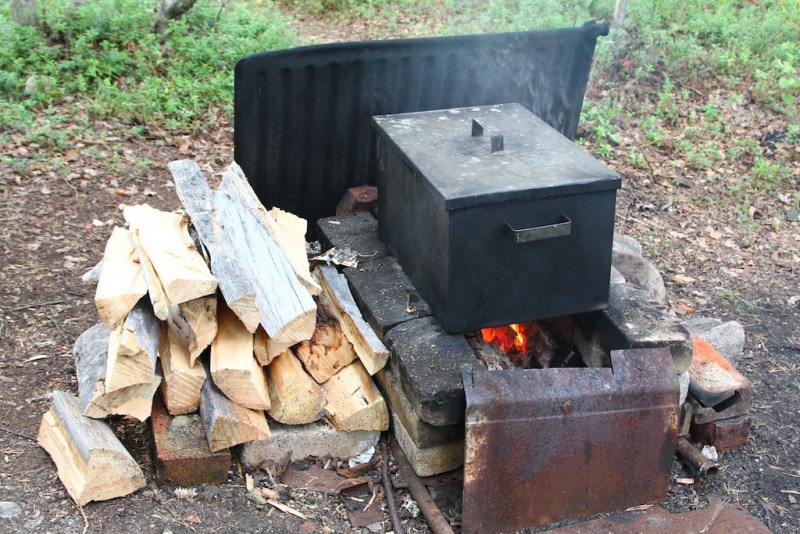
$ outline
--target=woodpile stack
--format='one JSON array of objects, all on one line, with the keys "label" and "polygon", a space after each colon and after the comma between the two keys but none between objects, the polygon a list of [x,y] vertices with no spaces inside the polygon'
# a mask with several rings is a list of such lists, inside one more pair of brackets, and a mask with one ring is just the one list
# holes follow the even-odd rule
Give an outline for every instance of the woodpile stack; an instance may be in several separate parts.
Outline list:
[{"label": "woodpile stack", "polygon": [[306,254],[307,221],[277,208],[265,210],[236,163],[225,171],[219,188],[212,190],[195,161],[185,160],[169,164],[184,211],[168,213],[143,205],[123,207],[127,228],[115,227],[106,245],[95,298],[99,316],[110,331],[107,347],[75,347],[79,392],[76,402],[61,400],[40,428],[40,442],[60,445],[48,448],[69,491],[80,503],[116,496],[140,484],[136,476],[121,484],[118,491],[91,492],[94,481],[75,482],[75,458],[84,458],[93,447],[112,448],[108,443],[91,443],[92,435],[107,435],[95,429],[76,438],[76,419],[126,415],[143,421],[149,417],[154,396],[158,390],[170,415],[200,412],[210,449],[215,452],[244,442],[270,438],[268,417],[283,424],[300,425],[325,417],[338,431],[387,430],[389,421],[387,405],[370,377],[386,364],[388,351],[364,321],[343,278],[334,267],[318,266],[311,272]]}]

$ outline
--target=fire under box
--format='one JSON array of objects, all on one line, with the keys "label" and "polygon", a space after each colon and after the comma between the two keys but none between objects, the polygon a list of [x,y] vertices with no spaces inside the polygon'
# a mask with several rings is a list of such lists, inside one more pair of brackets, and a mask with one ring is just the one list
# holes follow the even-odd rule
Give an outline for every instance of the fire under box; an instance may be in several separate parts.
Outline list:
[{"label": "fire under box", "polygon": [[380,116],[373,120],[378,133],[379,232],[381,236],[445,329],[452,333],[549,318],[602,309],[607,305],[616,194],[621,182],[615,173],[518,103]]},{"label": "fire under box", "polygon": [[466,400],[464,484],[462,521],[464,533],[507,532],[569,518],[580,518],[665,499],[677,440],[678,404],[678,382],[669,349],[663,348],[611,351],[612,368],[521,369],[498,371],[467,371],[463,373]]}]

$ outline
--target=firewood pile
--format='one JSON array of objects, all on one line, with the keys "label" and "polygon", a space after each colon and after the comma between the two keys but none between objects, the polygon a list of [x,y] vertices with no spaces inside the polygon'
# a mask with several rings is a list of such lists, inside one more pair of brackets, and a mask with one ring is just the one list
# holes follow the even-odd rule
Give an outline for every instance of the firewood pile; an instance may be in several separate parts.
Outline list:
[{"label": "firewood pile", "polygon": [[212,190],[195,161],[185,160],[169,164],[183,209],[169,214],[144,205],[122,207],[127,228],[116,227],[108,240],[99,271],[95,300],[100,319],[110,331],[107,350],[89,351],[104,357],[76,357],[79,396],[55,391],[51,410],[43,417],[38,440],[54,459],[66,488],[78,504],[125,495],[145,485],[140,469],[101,419],[117,414],[144,421],[150,416],[154,395],[159,394],[171,415],[200,412],[210,450],[219,451],[245,442],[270,439],[269,419],[288,425],[306,424],[325,417],[338,431],[387,430],[389,422],[387,405],[370,377],[385,365],[389,353],[360,314],[343,276],[333,266],[321,265],[310,271],[305,239],[308,221],[276,208],[266,211],[236,163],[227,169],[217,190]]}]

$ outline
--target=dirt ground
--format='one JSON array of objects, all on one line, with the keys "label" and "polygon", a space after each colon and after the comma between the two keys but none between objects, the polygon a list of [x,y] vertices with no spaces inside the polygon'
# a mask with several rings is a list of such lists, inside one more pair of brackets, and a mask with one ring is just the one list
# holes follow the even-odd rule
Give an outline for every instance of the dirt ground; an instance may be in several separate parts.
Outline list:
[{"label": "dirt ground", "polygon": [[[98,321],[91,288],[79,278],[98,261],[114,224],[123,224],[119,204],[145,203],[170,211],[180,206],[166,166],[171,160],[194,157],[209,174],[217,174],[233,159],[232,125],[221,115],[216,129],[188,135],[167,134],[152,126],[145,139],[130,137],[125,125],[90,118],[77,104],[64,102],[63,112],[90,125],[74,127],[73,146],[61,149],[55,159],[39,156],[47,147],[28,142],[22,133],[12,134],[2,153],[11,157],[0,164],[0,214],[3,258],[0,273],[0,500],[18,503],[23,513],[0,522],[3,532],[82,532],[88,524],[88,532],[370,532],[367,528],[349,528],[342,501],[332,496],[295,489],[283,494],[287,504],[307,515],[306,521],[248,500],[241,471],[234,465],[226,485],[198,488],[194,496],[154,485],[148,449],[149,426],[118,421],[111,422],[145,472],[149,487],[130,496],[78,509],[63,489],[48,455],[34,442],[41,416],[49,407],[48,394],[55,389],[77,392],[71,349],[76,337]],[[754,383],[753,428],[748,443],[722,455],[720,475],[704,481],[676,461],[666,509],[677,511],[704,507],[708,493],[715,493],[749,511],[774,532],[800,532],[800,330],[800,227],[797,222],[800,145],[791,139],[772,144],[791,165],[790,173],[776,190],[749,199],[749,219],[742,220],[742,198],[727,193],[727,183],[704,181],[704,172],[678,160],[668,146],[646,150],[646,165],[634,165],[629,148],[641,145],[645,133],[623,123],[624,139],[602,158],[622,175],[624,185],[617,202],[617,230],[639,239],[667,282],[671,307],[684,316],[739,320],[746,330],[745,351],[737,367]],[[720,119],[735,123],[729,143],[743,136],[759,143],[787,127],[784,120],[746,99]],[[367,28],[340,28],[311,19],[295,22],[318,41],[375,35]],[[654,95],[645,87],[617,87],[642,105],[635,112],[646,113]],[[613,81],[593,79],[587,99],[606,99]],[[400,510],[409,532],[428,532],[426,525],[405,506]],[[725,160],[716,171],[734,181],[746,162]],[[698,104],[721,94],[696,88]],[[588,125],[583,127],[587,149],[594,150],[595,143]],[[676,137],[682,134],[680,119],[667,132]],[[694,477],[694,484],[678,484],[677,478]],[[681,180],[672,177],[679,167]]]}]

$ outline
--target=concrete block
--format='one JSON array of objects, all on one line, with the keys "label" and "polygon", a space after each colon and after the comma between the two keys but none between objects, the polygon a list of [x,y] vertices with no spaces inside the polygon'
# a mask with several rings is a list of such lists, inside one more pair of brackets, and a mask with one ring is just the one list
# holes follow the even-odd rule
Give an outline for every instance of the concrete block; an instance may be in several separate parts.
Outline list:
[{"label": "concrete block", "polygon": [[324,251],[333,247],[340,248],[349,248],[359,254],[364,260],[385,257],[390,254],[388,249],[378,235],[378,223],[370,212],[359,212],[346,214],[339,216],[320,219],[317,223],[317,234]]},{"label": "concrete block", "polygon": [[464,439],[464,425],[460,423],[446,426],[433,426],[421,420],[415,412],[413,407],[404,392],[391,366],[388,366],[378,372],[374,377],[391,409],[392,413],[397,416],[415,446],[419,448],[427,448],[445,444]]},{"label": "concrete block", "polygon": [[576,325],[578,333],[589,340],[595,338],[606,351],[636,348],[669,348],[677,372],[682,373],[688,370],[692,360],[693,342],[690,334],[665,307],[650,302],[645,292],[628,284],[615,284],[610,286],[609,304],[606,310],[576,316]]},{"label": "concrete block", "polygon": [[748,439],[752,421],[750,416],[740,416],[733,418],[692,425],[691,432],[695,440],[706,445],[712,445],[719,451],[723,451],[730,450],[745,443]]},{"label": "concrete block", "polygon": [[417,447],[398,417],[392,414],[392,426],[395,437],[417,475],[423,477],[437,475],[457,468],[463,465],[464,459],[464,438],[450,443],[427,448],[421,448]]},{"label": "concrete block", "polygon": [[222,484],[226,482],[231,464],[231,455],[229,449],[211,453],[200,416],[195,414],[172,416],[168,414],[159,396],[155,395],[151,417],[152,439],[152,448],[156,481],[160,484],[187,486]]},{"label": "concrete block", "polygon": [[356,431],[352,432],[338,431],[325,421],[319,421],[304,425],[283,425],[270,420],[270,428],[272,435],[271,439],[245,443],[239,447],[240,462],[247,467],[256,467],[266,461],[283,462],[289,454],[293,461],[311,456],[330,456],[342,458],[354,457],[377,445],[380,437],[380,431]]},{"label": "concrete block", "polygon": [[397,325],[416,319],[431,316],[431,311],[394,256],[386,256],[366,259],[360,262],[358,268],[345,268],[344,272],[356,300],[363,312],[365,319],[386,344],[386,333]]},{"label": "concrete block", "polygon": [[418,416],[425,422],[435,426],[446,426],[463,422],[466,404],[462,379],[462,368],[477,370],[485,369],[463,335],[452,335],[447,333],[434,317],[428,317],[402,323],[390,330],[387,335],[387,345],[391,352],[391,365],[396,372],[403,390]]}]

